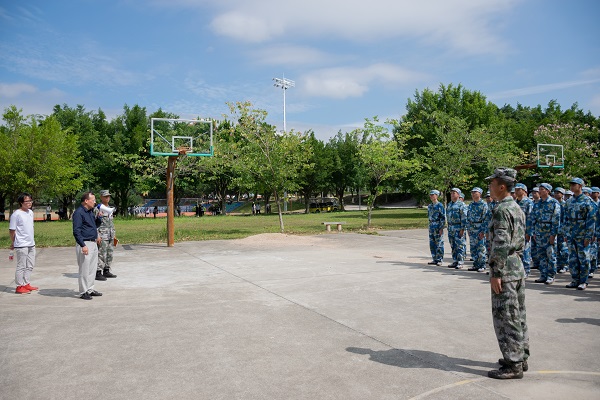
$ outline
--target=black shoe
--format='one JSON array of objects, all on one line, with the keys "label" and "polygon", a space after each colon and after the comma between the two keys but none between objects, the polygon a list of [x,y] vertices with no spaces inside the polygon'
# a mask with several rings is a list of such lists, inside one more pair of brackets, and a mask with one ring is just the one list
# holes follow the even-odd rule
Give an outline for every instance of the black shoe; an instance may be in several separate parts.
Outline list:
[{"label": "black shoe", "polygon": [[478,271],[479,268],[473,267],[471,267],[466,270],[470,271]]},{"label": "black shoe", "polygon": [[[528,364],[527,360],[524,360],[522,363],[522,369],[524,372],[528,371]],[[505,367],[509,365],[509,364],[502,358],[498,360],[498,362],[500,365]]]},{"label": "black shoe", "polygon": [[87,293],[85,293],[79,297],[82,299],[87,300],[92,300],[92,298],[90,294],[86,292]]},{"label": "black shoe", "polygon": [[103,275],[104,277],[109,278],[115,278],[118,276],[114,274],[113,274],[108,270],[104,270]]},{"label": "black shoe", "polygon": [[547,280],[547,278],[539,278],[533,281],[536,283],[545,283]]},{"label": "black shoe", "polygon": [[448,268],[455,268],[458,264],[458,262],[454,262],[450,264],[449,263]]},{"label": "black shoe", "polygon": [[521,363],[519,363],[511,367],[505,366],[500,367],[498,370],[492,370],[488,372],[488,377],[495,379],[523,379],[523,371]]},{"label": "black shoe", "polygon": [[102,296],[102,293],[94,290],[95,291],[90,292],[89,295],[92,296]]},{"label": "black shoe", "polygon": [[101,271],[97,271],[96,274],[95,280],[102,281],[106,281],[107,279],[107,278],[103,276]]},{"label": "black shoe", "polygon": [[567,288],[576,288],[578,287],[578,283],[574,282],[572,282],[569,284],[564,286]]},{"label": "black shoe", "polygon": [[427,263],[429,265],[435,265],[438,263],[436,261],[432,261]]}]

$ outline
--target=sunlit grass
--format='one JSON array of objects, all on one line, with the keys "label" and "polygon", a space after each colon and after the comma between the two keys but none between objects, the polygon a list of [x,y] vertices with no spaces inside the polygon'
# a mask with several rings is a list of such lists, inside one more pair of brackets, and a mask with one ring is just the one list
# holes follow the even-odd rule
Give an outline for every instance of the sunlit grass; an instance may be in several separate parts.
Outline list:
[{"label": "sunlit grass", "polygon": [[[371,230],[367,229],[366,211],[355,211],[315,214],[287,214],[283,216],[285,232],[291,234],[315,234],[326,232],[322,222],[337,221],[344,221],[343,230],[351,232],[372,233],[376,230],[395,230],[427,227],[427,209],[382,209],[373,211]],[[255,216],[249,215],[186,217],[175,217],[175,241],[194,241],[242,238],[261,233],[275,233],[280,231],[278,215],[274,213],[267,215],[263,214]],[[148,218],[120,219],[115,219],[116,232],[121,244],[160,243],[166,242],[166,218]],[[74,246],[71,221],[35,222],[35,239],[37,247]],[[9,247],[8,222],[1,222],[0,227],[0,242],[3,249]]]}]

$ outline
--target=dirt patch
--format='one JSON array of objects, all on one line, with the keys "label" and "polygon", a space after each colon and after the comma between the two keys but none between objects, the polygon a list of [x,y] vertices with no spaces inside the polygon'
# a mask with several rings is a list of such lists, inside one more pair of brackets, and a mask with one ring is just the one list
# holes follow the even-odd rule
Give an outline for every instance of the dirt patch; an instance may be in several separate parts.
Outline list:
[{"label": "dirt patch", "polygon": [[241,245],[257,246],[257,245],[273,247],[274,246],[307,246],[322,245],[326,243],[323,238],[312,236],[305,236],[293,235],[278,233],[267,233],[263,234],[260,234],[237,240]]}]

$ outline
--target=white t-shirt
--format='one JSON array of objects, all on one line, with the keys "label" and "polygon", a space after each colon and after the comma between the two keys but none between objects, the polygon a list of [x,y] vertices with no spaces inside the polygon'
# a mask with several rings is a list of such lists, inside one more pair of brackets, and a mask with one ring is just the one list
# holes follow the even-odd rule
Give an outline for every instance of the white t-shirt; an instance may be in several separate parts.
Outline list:
[{"label": "white t-shirt", "polygon": [[35,246],[34,235],[34,214],[32,210],[25,211],[18,209],[13,212],[10,219],[9,230],[15,230],[15,237],[14,246],[15,248],[22,247],[28,247]]}]

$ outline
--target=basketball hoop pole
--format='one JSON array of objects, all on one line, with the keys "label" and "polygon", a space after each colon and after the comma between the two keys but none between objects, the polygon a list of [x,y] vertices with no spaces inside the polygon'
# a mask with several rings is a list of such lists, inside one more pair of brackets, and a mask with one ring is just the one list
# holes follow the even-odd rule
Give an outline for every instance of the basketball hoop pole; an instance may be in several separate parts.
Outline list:
[{"label": "basketball hoop pole", "polygon": [[176,164],[178,156],[168,156],[167,178],[167,220],[167,247],[174,247],[174,181],[174,176]]}]

